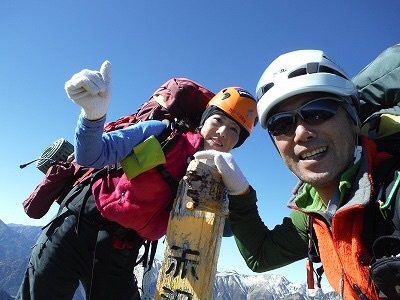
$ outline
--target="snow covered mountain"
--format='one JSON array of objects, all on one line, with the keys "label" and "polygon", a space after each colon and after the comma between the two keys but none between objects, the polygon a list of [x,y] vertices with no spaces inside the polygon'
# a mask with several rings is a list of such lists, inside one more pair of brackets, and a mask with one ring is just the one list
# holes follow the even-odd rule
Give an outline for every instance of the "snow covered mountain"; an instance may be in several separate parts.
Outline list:
[{"label": "snow covered mountain", "polygon": [[[307,289],[306,284],[294,284],[288,281],[285,277],[277,275],[262,274],[250,275],[243,275],[233,271],[217,272],[214,285],[214,291],[213,300],[258,300],[263,299],[267,300],[284,299],[298,300],[313,299],[332,300],[339,299],[338,295],[331,289],[325,291],[321,289],[309,291]],[[141,290],[142,300],[152,300],[155,293],[158,274],[161,267],[161,260],[155,259],[152,268],[144,275],[143,267],[139,266],[135,268],[135,275],[138,281],[138,285],[143,288]]]}]

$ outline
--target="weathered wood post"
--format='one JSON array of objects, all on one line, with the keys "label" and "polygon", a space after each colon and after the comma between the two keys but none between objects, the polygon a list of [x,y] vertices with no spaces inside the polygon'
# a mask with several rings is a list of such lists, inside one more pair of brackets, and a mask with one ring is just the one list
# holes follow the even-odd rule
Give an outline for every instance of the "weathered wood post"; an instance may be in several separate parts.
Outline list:
[{"label": "weathered wood post", "polygon": [[212,298],[217,265],[224,225],[228,212],[228,204],[224,197],[224,187],[221,176],[215,166],[210,166],[207,160],[194,160],[189,164],[186,175],[180,183],[168,225],[164,258],[159,275],[154,299],[174,299],[207,300]]}]

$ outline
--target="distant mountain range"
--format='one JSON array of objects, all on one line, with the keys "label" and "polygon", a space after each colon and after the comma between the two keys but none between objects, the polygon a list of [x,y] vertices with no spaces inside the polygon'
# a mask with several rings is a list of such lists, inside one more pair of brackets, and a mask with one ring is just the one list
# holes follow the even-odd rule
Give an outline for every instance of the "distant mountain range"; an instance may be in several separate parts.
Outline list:
[{"label": "distant mountain range", "polygon": [[[34,245],[41,231],[41,226],[33,226],[13,224],[6,224],[0,220],[0,300],[7,300],[14,299],[24,276],[32,246]],[[78,290],[75,295],[74,300],[85,300],[80,290]]]},{"label": "distant mountain range", "polygon": [[[288,299],[294,300],[313,299],[339,299],[338,295],[332,291],[314,290],[314,294],[310,295],[307,291],[306,284],[294,284],[288,281],[285,277],[277,275],[262,274],[258,275],[241,275],[234,271],[227,272],[217,272],[214,287],[214,294],[213,299],[223,300]],[[0,220],[0,300],[12,300],[15,296],[24,275],[31,249],[41,231],[41,226],[32,226],[12,224],[6,224]],[[161,266],[160,260],[155,259],[152,269],[143,277],[143,268],[138,266],[135,270],[135,274],[138,280],[140,286],[145,282],[142,292],[142,300],[152,300],[156,287],[157,276]],[[78,289],[73,300],[84,300],[82,290]]]},{"label": "distant mountain range", "polygon": [[[217,272],[214,287],[214,291],[213,300],[275,300],[279,299],[294,300],[318,299],[325,300],[333,300],[340,299],[338,295],[332,290],[325,291],[318,289],[308,293],[306,284],[294,284],[288,281],[285,277],[278,275],[260,274],[262,275],[243,275],[239,274],[235,271],[228,271],[226,272]],[[138,285],[143,287],[141,291],[142,300],[152,300],[155,293],[158,274],[161,267],[161,261],[156,259],[150,272],[146,273],[145,277],[143,277],[143,268],[138,266],[135,270],[135,275],[138,280]]]}]

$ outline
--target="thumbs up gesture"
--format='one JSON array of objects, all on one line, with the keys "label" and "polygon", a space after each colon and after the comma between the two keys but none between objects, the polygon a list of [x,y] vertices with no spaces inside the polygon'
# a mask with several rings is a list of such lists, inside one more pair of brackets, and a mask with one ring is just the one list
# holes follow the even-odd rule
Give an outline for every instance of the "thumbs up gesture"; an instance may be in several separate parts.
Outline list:
[{"label": "thumbs up gesture", "polygon": [[85,69],[73,75],[72,78],[65,83],[65,89],[68,96],[71,100],[82,108],[82,113],[85,118],[89,120],[94,120],[99,119],[106,115],[111,98],[112,93],[111,64],[109,61],[105,61],[102,65],[99,71],[93,71]]}]

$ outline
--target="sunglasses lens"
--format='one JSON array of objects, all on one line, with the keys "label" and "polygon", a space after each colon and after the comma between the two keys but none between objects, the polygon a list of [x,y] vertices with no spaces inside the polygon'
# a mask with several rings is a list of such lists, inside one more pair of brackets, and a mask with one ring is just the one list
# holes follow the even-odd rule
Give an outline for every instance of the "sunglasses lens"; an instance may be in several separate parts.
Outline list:
[{"label": "sunglasses lens", "polygon": [[270,118],[268,122],[267,127],[269,131],[272,135],[277,136],[285,134],[289,134],[294,130],[295,126],[295,120],[293,115],[288,113],[288,114],[282,113],[284,114],[278,114]]},{"label": "sunglasses lens", "polygon": [[332,99],[319,99],[310,102],[301,107],[290,112],[279,113],[271,117],[268,121],[267,126],[269,131],[273,136],[286,135],[291,135],[295,129],[296,125],[296,114],[300,116],[307,124],[314,125],[318,125],[331,118],[336,115],[339,105],[339,101]]},{"label": "sunglasses lens", "polygon": [[338,102],[334,100],[321,100],[319,101],[312,102],[304,106],[301,110],[301,116],[306,123],[313,125],[318,125],[331,118],[335,115],[339,106]]}]

